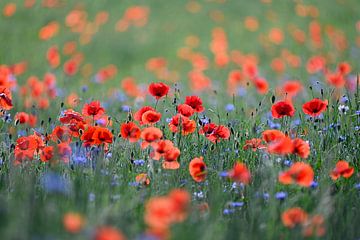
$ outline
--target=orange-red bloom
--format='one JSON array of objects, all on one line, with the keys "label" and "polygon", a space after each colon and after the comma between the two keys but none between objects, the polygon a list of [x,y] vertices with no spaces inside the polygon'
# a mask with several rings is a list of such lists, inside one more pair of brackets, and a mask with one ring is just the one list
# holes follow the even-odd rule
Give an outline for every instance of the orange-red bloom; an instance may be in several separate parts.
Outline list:
[{"label": "orange-red bloom", "polygon": [[157,83],[151,83],[149,86],[148,90],[150,94],[158,100],[159,99],[167,95],[169,91],[169,86],[161,82]]},{"label": "orange-red bloom", "polygon": [[331,171],[330,175],[333,180],[336,180],[341,177],[341,176],[345,178],[349,178],[352,176],[354,172],[354,168],[349,166],[349,163],[343,160],[339,160],[337,163],[335,168]]},{"label": "orange-red bloom", "polygon": [[186,104],[179,104],[177,107],[177,109],[178,113],[185,117],[191,117],[194,113],[194,109],[190,106]]},{"label": "orange-red bloom", "polygon": [[326,110],[328,103],[328,101],[327,100],[323,101],[319,99],[315,98],[310,101],[303,104],[302,109],[304,113],[313,117],[315,117],[319,115]]},{"label": "orange-red bloom", "polygon": [[4,87],[0,87],[0,108],[4,110],[9,110],[13,108],[12,100],[12,96],[10,91],[9,88]]},{"label": "orange-red bloom", "polygon": [[228,173],[229,178],[233,180],[234,181],[245,184],[247,184],[250,182],[251,178],[251,174],[246,165],[242,163],[238,162],[236,162],[232,170],[231,169]]},{"label": "orange-red bloom", "polygon": [[143,107],[136,112],[135,111],[134,118],[137,122],[138,120],[141,126],[142,125],[144,124],[142,120],[142,116],[148,111],[151,111],[156,112],[156,110],[150,106],[145,106]]},{"label": "orange-red bloom", "polygon": [[141,135],[140,136],[142,140],[143,138],[142,148],[146,148],[148,145],[161,139],[163,135],[162,131],[158,128],[154,127],[147,127],[149,128],[145,128],[141,131]]},{"label": "orange-red bloom", "polygon": [[283,184],[287,185],[292,184],[297,184],[301,186],[308,187],[312,184],[314,177],[314,172],[312,168],[309,164],[302,162],[295,162],[287,171],[283,172],[279,175],[279,181]]},{"label": "orange-red bloom", "polygon": [[89,126],[87,130],[85,131],[81,137],[81,139],[83,142],[85,146],[98,145],[109,143],[112,143],[113,139],[113,135],[112,134],[107,128],[96,126]]},{"label": "orange-red bloom", "polygon": [[87,104],[85,104],[82,110],[83,115],[86,116],[90,116],[94,118],[96,120],[100,118],[105,112],[104,108],[102,107],[99,101],[94,101]]},{"label": "orange-red bloom", "polygon": [[139,140],[141,132],[140,128],[134,123],[132,122],[127,122],[129,123],[124,123],[122,124],[120,129],[122,138],[127,139],[131,142],[136,142]]},{"label": "orange-red bloom", "polygon": [[284,155],[288,154],[293,153],[294,149],[294,146],[292,140],[288,137],[282,137],[284,138],[280,138],[275,141],[270,142],[267,149],[268,149],[268,152],[272,154]]},{"label": "orange-red bloom", "polygon": [[262,144],[262,139],[254,138],[253,139],[247,140],[246,141],[245,145],[243,147],[244,150],[252,149],[252,151],[256,151],[258,149],[265,149],[266,147],[266,146]]},{"label": "orange-red bloom", "polygon": [[193,108],[195,112],[202,112],[204,111],[204,107],[203,107],[201,98],[197,96],[186,96],[185,100],[185,104],[186,104]]},{"label": "orange-red bloom", "polygon": [[[182,135],[186,135],[190,134],[194,132],[196,128],[196,124],[194,120],[190,120],[190,119],[179,114],[173,116],[169,124],[168,124],[171,131],[174,132],[178,132],[179,130],[179,126],[181,129]],[[180,127],[180,123],[181,121],[181,125]]]},{"label": "orange-red bloom", "polygon": [[198,157],[200,158],[195,158],[191,160],[189,166],[189,170],[190,174],[194,180],[194,181],[199,182],[201,182],[205,180],[207,173],[206,169],[206,165],[203,160],[203,157]]},{"label": "orange-red bloom", "polygon": [[287,116],[291,117],[294,116],[295,113],[295,109],[291,103],[287,101],[279,101],[272,106],[271,110],[273,118],[281,118]]},{"label": "orange-red bloom", "polygon": [[86,222],[84,218],[81,214],[73,212],[67,212],[63,217],[63,224],[66,231],[70,233],[76,233],[80,232],[83,228]]},{"label": "orange-red bloom", "polygon": [[293,148],[293,154],[296,154],[302,158],[307,158],[309,156],[310,152],[310,148],[309,143],[299,138],[295,138],[297,139],[292,140]]},{"label": "orange-red bloom", "polygon": [[164,157],[164,161],[162,165],[163,168],[166,169],[178,169],[180,166],[179,162],[177,160],[180,155],[180,150],[176,147],[174,147],[169,150],[165,152]]},{"label": "orange-red bloom", "polygon": [[102,226],[97,229],[95,233],[95,240],[124,240],[126,239],[122,232],[119,230],[113,227],[109,226]]},{"label": "orange-red bloom", "polygon": [[160,122],[161,117],[161,113],[151,110],[147,111],[142,114],[141,122],[144,124],[149,124],[151,125],[157,123],[159,120]]},{"label": "orange-red bloom", "polygon": [[283,223],[285,227],[292,228],[293,228],[297,225],[301,225],[305,223],[306,222],[308,218],[308,214],[302,209],[298,207],[294,207],[296,208],[291,208],[283,212],[281,218]]},{"label": "orange-red bloom", "polygon": [[263,140],[268,143],[271,142],[279,140],[285,137],[285,134],[282,132],[278,130],[272,129],[268,130],[265,130],[262,134]]}]

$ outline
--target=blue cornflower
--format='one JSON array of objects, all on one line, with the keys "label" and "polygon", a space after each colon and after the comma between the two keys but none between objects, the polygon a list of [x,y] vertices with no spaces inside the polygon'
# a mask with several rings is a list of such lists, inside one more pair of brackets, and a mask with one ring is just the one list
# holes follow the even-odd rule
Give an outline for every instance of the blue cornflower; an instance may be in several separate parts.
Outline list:
[{"label": "blue cornflower", "polygon": [[133,161],[134,165],[139,166],[143,166],[145,164],[145,160],[141,159],[137,159],[139,160],[135,160]]},{"label": "blue cornflower", "polygon": [[122,105],[121,110],[121,111],[125,112],[129,112],[131,109],[131,107],[127,105]]},{"label": "blue cornflower", "polygon": [[228,112],[231,112],[235,110],[235,106],[232,104],[228,104],[225,106],[225,110]]},{"label": "blue cornflower", "polygon": [[224,209],[223,212],[224,215],[227,215],[232,214],[236,211],[233,209]]},{"label": "blue cornflower", "polygon": [[279,200],[283,200],[287,197],[287,193],[285,192],[278,192],[275,194],[275,198]]},{"label": "blue cornflower", "polygon": [[70,191],[70,184],[69,180],[58,174],[53,172],[47,172],[42,176],[40,181],[41,183],[42,188],[47,192],[50,193],[57,193],[68,194]]},{"label": "blue cornflower", "polygon": [[240,207],[244,206],[244,202],[231,202],[230,205],[232,207],[237,208],[235,207]]}]

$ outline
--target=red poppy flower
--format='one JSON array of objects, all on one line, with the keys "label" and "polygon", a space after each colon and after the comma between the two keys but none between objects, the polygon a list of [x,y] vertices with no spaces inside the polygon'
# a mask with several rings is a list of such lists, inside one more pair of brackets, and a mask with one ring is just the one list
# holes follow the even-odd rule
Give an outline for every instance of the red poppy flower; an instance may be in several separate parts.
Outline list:
[{"label": "red poppy flower", "polygon": [[146,185],[146,186],[150,184],[150,179],[146,173],[141,173],[139,174],[135,177],[135,181],[140,184],[142,185]]},{"label": "red poppy flower", "polygon": [[342,75],[346,75],[350,73],[351,71],[351,66],[350,64],[346,62],[343,62],[338,65],[338,70]]},{"label": "red poppy flower", "polygon": [[205,180],[207,173],[206,169],[206,165],[203,160],[203,157],[198,157],[200,158],[195,158],[191,160],[189,166],[189,170],[190,174],[194,180],[194,181],[199,182],[201,182]]},{"label": "red poppy flower", "polygon": [[305,141],[299,138],[295,138],[297,139],[292,140],[293,148],[293,154],[296,154],[302,158],[307,158],[309,156],[310,152],[310,148],[309,144]]},{"label": "red poppy flower", "polygon": [[354,168],[349,166],[349,163],[343,160],[339,160],[337,163],[335,168],[331,171],[330,175],[333,180],[336,180],[341,177],[341,176],[345,178],[349,178],[352,176],[354,172]]},{"label": "red poppy flower", "polygon": [[160,122],[161,117],[161,113],[151,110],[147,111],[142,114],[141,122],[144,124],[149,124],[151,125],[157,123],[159,120]]},{"label": "red poppy flower", "polygon": [[0,87],[0,108],[4,110],[9,110],[13,108],[12,100],[12,96],[10,91],[9,89],[4,87]]},{"label": "red poppy flower", "polygon": [[341,73],[329,73],[331,74],[327,74],[326,78],[328,83],[329,83],[335,87],[338,88],[343,88],[346,83],[346,81],[344,77]]},{"label": "red poppy flower", "polygon": [[196,96],[186,96],[185,100],[185,104],[189,105],[190,106],[194,109],[195,112],[202,112],[204,111],[204,107],[202,105],[202,101],[200,97]]},{"label": "red poppy flower", "polygon": [[75,120],[79,122],[84,122],[84,120],[83,116],[79,113],[71,109],[69,109],[62,112],[60,117],[59,119],[61,123],[66,124],[70,123],[71,120]]},{"label": "red poppy flower", "polygon": [[106,128],[102,127],[96,127],[96,129],[93,135],[94,144],[98,145],[106,143],[112,143],[113,141],[113,136],[111,132]]},{"label": "red poppy flower", "polygon": [[40,158],[42,162],[48,162],[53,158],[54,154],[54,147],[52,146],[46,146],[42,151],[40,155]]},{"label": "red poppy flower", "polygon": [[302,209],[298,207],[294,207],[296,208],[291,208],[283,212],[281,218],[283,223],[285,227],[292,228],[293,228],[297,225],[301,225],[305,223],[306,222],[308,218],[308,214]]},{"label": "red poppy flower", "polygon": [[139,140],[141,132],[140,128],[134,123],[133,122],[129,122],[127,123],[123,123],[121,126],[121,130],[120,128],[122,138],[127,139],[131,142],[136,142]]},{"label": "red poppy flower", "polygon": [[157,83],[151,83],[149,86],[148,90],[150,94],[158,100],[159,99],[167,95],[169,91],[169,86],[161,82]]},{"label": "red poppy flower", "polygon": [[326,232],[324,225],[324,217],[320,215],[314,215],[312,218],[307,221],[304,227],[302,232],[303,234],[303,236],[308,237],[314,236],[314,235],[318,237],[324,236]]},{"label": "red poppy flower", "polygon": [[179,104],[177,107],[177,109],[178,113],[185,117],[191,117],[194,113],[194,109],[190,106],[186,104]]},{"label": "red poppy flower", "polygon": [[234,181],[245,184],[247,184],[249,183],[251,179],[251,175],[249,170],[248,169],[245,164],[238,162],[236,162],[233,168],[233,169],[228,172],[228,177]]},{"label": "red poppy flower", "polygon": [[327,100],[323,101],[317,98],[315,98],[310,101],[303,104],[302,109],[304,113],[313,117],[319,116],[320,114],[326,110],[328,103],[328,101]]},{"label": "red poppy flower", "polygon": [[15,157],[15,164],[19,164],[24,161],[26,161],[33,160],[34,154],[45,147],[42,139],[38,136],[34,134],[35,135],[26,136],[18,138],[16,142],[15,151],[14,149]]},{"label": "red poppy flower", "polygon": [[286,185],[291,184],[297,184],[301,186],[308,187],[312,184],[314,177],[314,172],[312,168],[309,164],[302,162],[296,162],[286,171],[281,173],[279,176],[279,182]]},{"label": "red poppy flower", "polygon": [[145,128],[141,131],[141,135],[140,136],[142,140],[143,138],[142,148],[146,148],[148,145],[161,139],[163,135],[162,131],[158,128],[154,127],[147,127],[149,128]]},{"label": "red poppy flower", "polygon": [[24,112],[17,112],[14,118],[15,122],[19,123],[20,124],[24,124],[28,122],[29,120],[29,114],[28,114]]},{"label": "red poppy flower", "polygon": [[104,108],[102,107],[99,101],[94,101],[87,104],[85,104],[82,110],[83,115],[86,116],[90,116],[94,118],[96,120],[100,118],[105,112]]},{"label": "red poppy flower", "polygon": [[179,162],[177,160],[180,155],[180,151],[178,148],[174,147],[173,147],[164,154],[164,161],[162,165],[164,169],[178,169],[180,166]]},{"label": "red poppy flower", "polygon": [[152,146],[154,150],[151,154],[152,159],[156,160],[160,160],[160,158],[164,156],[166,153],[174,148],[173,144],[174,143],[169,140],[159,140],[159,141],[152,144],[151,146]]},{"label": "red poppy flower", "polygon": [[266,146],[262,144],[262,139],[254,138],[253,139],[247,140],[246,141],[245,145],[243,147],[244,150],[253,149],[251,150],[256,151],[258,149],[265,149],[266,147]]},{"label": "red poppy flower", "polygon": [[98,145],[109,143],[112,143],[113,139],[113,135],[112,134],[107,128],[96,126],[89,126],[88,128],[81,137],[82,142],[83,141],[85,146]]},{"label": "red poppy flower", "polygon": [[216,127],[212,133],[207,136],[207,140],[208,138],[211,142],[216,143],[220,141],[221,139],[225,140],[229,139],[230,135],[230,131],[226,126],[220,125]]},{"label": "red poppy flower", "polygon": [[279,101],[272,106],[271,110],[273,118],[281,118],[287,116],[291,117],[294,116],[295,113],[295,109],[291,103],[287,101]]},{"label": "red poppy flower", "polygon": [[303,88],[301,82],[297,81],[288,81],[283,84],[282,91],[283,93],[288,95],[289,97],[293,97],[297,95]]},{"label": "red poppy flower", "polygon": [[196,128],[196,124],[194,120],[190,120],[190,119],[179,114],[178,114],[174,116],[173,116],[169,124],[169,127],[172,132],[178,132],[180,123],[181,121],[181,129],[182,135],[186,135],[190,134],[194,132]]},{"label": "red poppy flower", "polygon": [[142,122],[142,117],[144,113],[148,111],[152,111],[156,112],[156,110],[150,106],[145,106],[143,107],[136,112],[135,111],[134,118],[134,119],[140,123],[140,125],[141,125],[145,124]]},{"label": "red poppy flower", "polygon": [[284,155],[292,153],[294,151],[294,147],[292,142],[290,138],[288,137],[284,137],[269,143],[268,148],[267,148],[269,153],[273,154]]},{"label": "red poppy flower", "polygon": [[257,77],[253,79],[253,82],[256,88],[258,93],[261,94],[266,94],[268,92],[269,86],[268,81],[267,83],[266,79],[259,77]]},{"label": "red poppy flower", "polygon": [[104,226],[100,227],[96,230],[94,239],[97,240],[124,240],[126,239],[121,231],[113,227],[109,226]]},{"label": "red poppy flower", "polygon": [[63,224],[66,231],[74,234],[80,232],[84,227],[86,222],[83,216],[78,213],[70,212],[69,212],[65,214],[63,218]]},{"label": "red poppy flower", "polygon": [[217,125],[213,123],[207,123],[209,124],[205,124],[199,131],[199,135],[200,134],[207,136],[210,135],[214,132],[217,127]]},{"label": "red poppy flower", "polygon": [[268,143],[271,142],[279,140],[285,137],[285,134],[282,132],[278,130],[272,129],[268,130],[265,130],[262,134],[263,140]]},{"label": "red poppy flower", "polygon": [[51,139],[55,142],[57,143],[58,141],[63,142],[70,142],[71,140],[71,133],[70,129],[66,126],[56,126],[52,132],[51,135]]}]

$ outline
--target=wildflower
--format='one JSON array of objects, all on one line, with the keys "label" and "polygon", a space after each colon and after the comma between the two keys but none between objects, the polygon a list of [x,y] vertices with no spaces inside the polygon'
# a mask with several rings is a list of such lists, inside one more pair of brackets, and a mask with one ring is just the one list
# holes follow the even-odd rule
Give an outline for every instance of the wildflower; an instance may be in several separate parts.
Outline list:
[{"label": "wildflower", "polygon": [[94,101],[87,104],[85,104],[82,110],[83,115],[86,116],[90,116],[94,118],[96,120],[100,118],[105,112],[104,108],[102,107],[101,106],[99,101]]},{"label": "wildflower", "polygon": [[155,109],[149,106],[145,106],[143,107],[136,112],[135,111],[134,118],[137,122],[138,120],[141,126],[142,125],[144,124],[142,120],[142,118],[143,114],[147,112],[148,111],[152,111],[156,112]]},{"label": "wildflower", "polygon": [[191,117],[194,113],[195,112],[194,109],[190,106],[186,104],[179,104],[177,107],[177,109],[178,113],[185,117]]},{"label": "wildflower", "polygon": [[293,228],[297,225],[301,225],[305,223],[308,218],[308,214],[302,209],[298,207],[294,207],[296,208],[291,208],[283,212],[281,216],[282,221],[285,227],[292,228]]},{"label": "wildflower", "polygon": [[341,176],[345,178],[349,178],[352,176],[354,172],[354,168],[349,166],[349,163],[343,160],[339,160],[337,163],[335,168],[331,171],[330,175],[333,180],[336,180],[341,177]]},{"label": "wildflower", "polygon": [[273,154],[284,155],[288,154],[293,153],[294,149],[294,146],[292,140],[288,137],[284,137],[274,141],[273,141],[269,144],[267,149],[269,153]]},{"label": "wildflower", "polygon": [[254,138],[253,139],[247,140],[246,141],[245,145],[243,147],[244,150],[252,149],[252,151],[256,151],[258,149],[262,149],[266,148],[265,145],[262,144],[262,139]]},{"label": "wildflower", "polygon": [[314,235],[318,237],[324,236],[326,231],[324,225],[324,217],[320,215],[315,215],[313,216],[304,223],[302,234],[306,237],[310,237]]},{"label": "wildflower", "polygon": [[299,186],[309,187],[313,181],[314,177],[314,173],[312,168],[309,164],[301,162],[296,162],[286,171],[281,173],[278,178],[280,183],[284,184],[286,185],[295,183],[296,184],[301,185]]},{"label": "wildflower", "polygon": [[58,174],[53,172],[46,172],[41,178],[41,185],[44,190],[49,193],[57,193],[68,194],[70,191],[70,184],[69,180]]},{"label": "wildflower", "polygon": [[295,138],[297,139],[292,140],[293,148],[293,152],[291,152],[298,155],[302,158],[307,158],[309,156],[310,152],[310,148],[309,144],[305,141],[299,138]]},{"label": "wildflower", "polygon": [[145,148],[150,144],[159,140],[162,138],[163,134],[161,130],[159,128],[153,127],[149,127],[142,130],[140,136],[144,141],[142,144],[142,148]]},{"label": "wildflower", "polygon": [[349,107],[345,105],[339,105],[338,109],[341,114],[346,114],[347,112],[348,110],[349,112]]},{"label": "wildflower", "polygon": [[225,106],[225,110],[228,112],[231,112],[235,110],[235,106],[232,104],[228,104]]},{"label": "wildflower", "polygon": [[149,86],[148,90],[150,94],[158,100],[159,99],[163,97],[168,94],[170,88],[169,87],[169,86],[161,82],[157,83],[151,83]]},{"label": "wildflower", "polygon": [[[181,131],[182,135],[186,135],[190,134],[194,132],[196,128],[196,124],[195,121],[183,116],[179,114],[178,114],[174,116],[173,116],[169,124],[168,125],[170,129],[170,131],[174,132],[178,132],[179,131],[179,127],[181,127]],[[180,124],[181,122],[181,126]]]},{"label": "wildflower", "polygon": [[180,166],[179,162],[177,160],[180,155],[180,151],[178,148],[174,147],[169,150],[170,151],[165,152],[164,157],[164,161],[162,165],[164,169],[178,169]]},{"label": "wildflower", "polygon": [[194,109],[195,112],[202,112],[204,111],[204,107],[202,105],[202,101],[200,97],[196,96],[186,96],[185,100],[185,104],[189,105],[190,106]]},{"label": "wildflower", "polygon": [[13,108],[12,100],[12,96],[10,91],[9,88],[4,87],[0,87],[0,108],[4,110],[9,110]]},{"label": "wildflower", "polygon": [[281,139],[285,137],[285,134],[282,132],[278,130],[265,130],[262,134],[263,140],[268,143],[270,142],[279,141],[277,140]]},{"label": "wildflower", "polygon": [[283,200],[287,197],[287,193],[285,192],[278,192],[275,194],[275,198],[279,200]]},{"label": "wildflower", "polygon": [[228,171],[228,177],[234,181],[237,182],[245,184],[247,184],[249,183],[251,179],[251,175],[249,170],[248,169],[245,164],[237,162],[236,162],[232,170]]},{"label": "wildflower", "polygon": [[314,99],[304,104],[303,103],[302,109],[304,113],[313,117],[319,116],[321,113],[325,111],[328,105],[328,101],[327,100],[323,101],[319,99],[315,98]]},{"label": "wildflower", "polygon": [[148,110],[150,111],[147,111],[142,114],[141,121],[143,124],[147,124],[152,125],[160,121],[161,117],[161,113],[152,110]]},{"label": "wildflower", "polygon": [[200,158],[195,158],[191,160],[189,166],[189,170],[190,174],[194,180],[194,181],[199,182],[201,182],[205,180],[207,173],[206,169],[206,165],[203,160],[203,157],[198,157]]},{"label": "wildflower", "polygon": [[84,218],[81,214],[73,212],[67,212],[63,217],[63,224],[66,231],[70,233],[76,233],[80,232],[83,228],[86,222]]},{"label": "wildflower", "polygon": [[135,181],[139,184],[146,185],[146,186],[150,184],[150,179],[146,173],[141,173],[137,175],[135,179]]},{"label": "wildflower", "polygon": [[273,118],[281,118],[287,116],[291,117],[294,116],[295,112],[295,108],[293,107],[292,103],[291,103],[287,101],[281,101],[276,103],[272,106],[271,110]]},{"label": "wildflower", "polygon": [[110,226],[102,226],[97,228],[95,234],[94,239],[97,240],[124,240],[126,239],[123,234],[122,232],[115,228]]},{"label": "wildflower", "polygon": [[139,139],[141,134],[141,130],[140,129],[136,124],[132,122],[127,122],[129,123],[123,123],[120,128],[120,130],[122,138],[127,139],[131,142],[137,142]]}]

